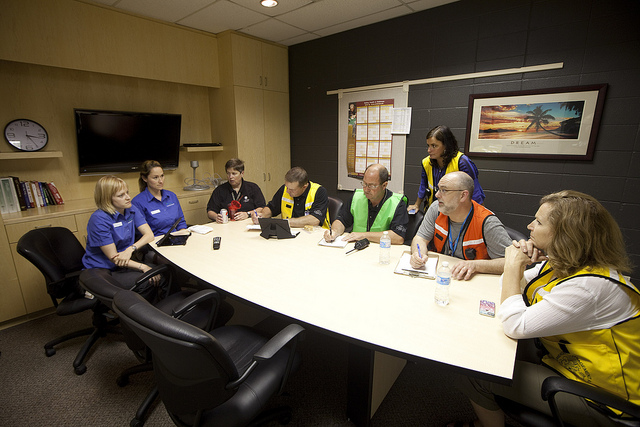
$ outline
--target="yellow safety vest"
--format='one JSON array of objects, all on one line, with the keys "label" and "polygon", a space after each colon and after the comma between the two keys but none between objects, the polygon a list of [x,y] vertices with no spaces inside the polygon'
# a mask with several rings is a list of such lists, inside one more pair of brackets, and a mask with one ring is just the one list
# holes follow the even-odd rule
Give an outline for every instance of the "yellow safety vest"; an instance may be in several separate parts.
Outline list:
[{"label": "yellow safety vest", "polygon": [[[287,187],[285,186],[281,201],[281,215],[283,219],[288,219],[292,217],[292,213],[294,204],[294,201],[291,197],[287,191]],[[319,184],[309,181],[310,190],[309,191],[305,203],[305,216],[308,215],[315,200],[315,196],[318,190],[321,186]],[[330,224],[328,208],[325,215],[325,219],[322,225],[323,228],[329,229]]]},{"label": "yellow safety vest", "polygon": [[547,261],[536,278],[527,285],[524,291],[528,305],[534,304],[542,300],[542,296],[558,285],[569,279],[580,276],[593,276],[606,278],[620,285],[635,303],[637,309],[634,315],[610,328],[577,332],[541,338],[541,341],[549,353],[543,357],[543,363],[568,378],[601,387],[637,405],[640,404],[640,344],[640,291],[616,271],[606,268],[585,268],[570,276],[562,279],[553,278],[553,271]]},{"label": "yellow safety vest", "polygon": [[[430,156],[428,156],[422,160],[422,164],[427,176],[428,182],[428,187],[430,191],[427,197],[427,202],[425,206],[427,209],[432,204],[435,199],[435,185],[432,170]],[[446,169],[445,174],[456,171],[459,171],[459,160],[463,154],[462,152],[458,151],[458,153],[448,164]]]}]

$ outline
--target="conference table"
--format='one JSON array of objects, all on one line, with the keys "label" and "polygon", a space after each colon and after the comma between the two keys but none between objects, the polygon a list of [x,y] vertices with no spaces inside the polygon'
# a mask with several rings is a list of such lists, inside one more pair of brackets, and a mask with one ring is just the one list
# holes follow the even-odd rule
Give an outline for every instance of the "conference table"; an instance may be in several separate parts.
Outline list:
[{"label": "conference table", "polygon": [[[260,230],[250,229],[251,220],[205,224],[214,230],[206,234],[192,233],[185,246],[166,246],[153,248],[172,263],[229,295],[231,299],[245,302],[269,313],[277,313],[307,327],[311,327],[349,341],[347,417],[357,425],[368,425],[377,408],[408,360],[418,361],[425,359],[442,363],[462,372],[508,383],[512,378],[518,341],[505,337],[499,319],[478,314],[480,300],[494,301],[499,307],[500,295],[498,275],[477,274],[469,281],[452,281],[450,288],[450,304],[443,307],[434,304],[435,280],[413,277],[394,273],[398,261],[409,246],[392,245],[390,265],[379,264],[379,246],[373,243],[367,248],[346,254],[355,245],[351,243],[344,248],[320,246],[324,230],[316,226],[312,230],[292,229],[298,237],[287,239],[266,239],[260,236]],[[428,256],[439,256],[439,261],[448,260],[452,266],[460,260],[431,252]],[[214,236],[221,236],[221,248],[213,251],[212,242]]]}]

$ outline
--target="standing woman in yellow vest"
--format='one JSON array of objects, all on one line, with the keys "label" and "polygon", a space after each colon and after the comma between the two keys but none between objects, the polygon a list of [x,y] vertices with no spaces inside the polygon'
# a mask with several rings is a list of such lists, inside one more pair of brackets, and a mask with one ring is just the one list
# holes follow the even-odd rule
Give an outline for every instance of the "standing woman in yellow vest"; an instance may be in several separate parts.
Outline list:
[{"label": "standing woman in yellow vest", "polygon": [[[504,426],[504,415],[495,403],[494,396],[500,395],[550,414],[548,404],[541,399],[539,386],[546,377],[559,375],[604,389],[640,406],[640,291],[621,274],[631,271],[621,231],[612,216],[597,200],[586,194],[568,190],[544,196],[535,217],[529,225],[530,239],[517,242],[506,248],[504,273],[502,280],[502,302],[499,312],[505,334],[514,339],[539,338],[546,352],[541,365],[517,360],[512,387],[471,379],[463,381],[463,389],[470,398],[482,426]],[[578,426],[610,425],[612,421],[581,398],[560,393],[559,408],[565,422]],[[525,272],[526,265],[539,261],[543,262]],[[605,408],[614,418],[622,415]]]},{"label": "standing woman in yellow vest", "polygon": [[461,171],[467,173],[474,181],[474,191],[471,199],[480,204],[484,203],[485,195],[478,180],[479,171],[473,162],[459,150],[456,138],[447,126],[439,125],[430,130],[426,137],[427,143],[428,156],[422,160],[422,168],[421,181],[416,202],[408,207],[408,211],[419,210],[422,202],[425,201],[425,211],[433,203],[440,179],[447,173],[455,171]]}]

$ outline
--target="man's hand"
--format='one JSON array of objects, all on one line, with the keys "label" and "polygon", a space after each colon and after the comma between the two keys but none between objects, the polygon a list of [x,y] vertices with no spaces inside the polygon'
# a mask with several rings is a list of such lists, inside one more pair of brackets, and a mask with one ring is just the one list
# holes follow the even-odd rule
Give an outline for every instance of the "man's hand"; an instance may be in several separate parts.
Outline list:
[{"label": "man's hand", "polygon": [[475,261],[471,260],[461,260],[454,265],[452,269],[452,277],[456,280],[469,280],[475,274],[478,272],[477,265]]},{"label": "man's hand", "polygon": [[410,260],[410,264],[412,268],[417,269],[424,269],[425,267],[426,262],[428,258],[428,255],[426,254],[421,257],[419,256],[417,252],[414,252],[411,256]]},{"label": "man's hand", "polygon": [[343,240],[344,241],[348,242],[357,241],[362,239],[366,237],[365,233],[364,233],[353,232],[348,234],[344,235]]}]

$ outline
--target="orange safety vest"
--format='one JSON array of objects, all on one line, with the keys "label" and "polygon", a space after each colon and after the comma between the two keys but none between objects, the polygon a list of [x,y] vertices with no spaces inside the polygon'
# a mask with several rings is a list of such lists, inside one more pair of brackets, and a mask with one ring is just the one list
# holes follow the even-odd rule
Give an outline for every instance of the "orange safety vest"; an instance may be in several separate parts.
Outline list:
[{"label": "orange safety vest", "polygon": [[[494,213],[488,209],[472,200],[472,210],[461,230],[463,255],[465,260],[484,259],[490,259],[483,234],[483,226],[487,217],[494,215]],[[437,252],[444,253],[444,249],[448,243],[448,238],[450,227],[450,220],[448,216],[440,213],[435,222],[434,236],[432,242]],[[452,252],[451,256],[455,256]]]}]

